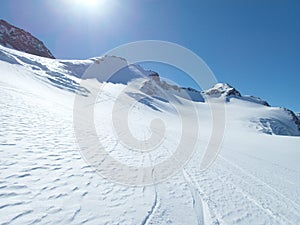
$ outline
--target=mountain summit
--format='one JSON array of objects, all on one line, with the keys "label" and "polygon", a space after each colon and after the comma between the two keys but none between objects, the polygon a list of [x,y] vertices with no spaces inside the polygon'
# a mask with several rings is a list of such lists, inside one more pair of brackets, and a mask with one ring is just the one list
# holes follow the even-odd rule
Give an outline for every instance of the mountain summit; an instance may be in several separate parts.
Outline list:
[{"label": "mountain summit", "polygon": [[52,54],[41,41],[28,32],[24,31],[24,30],[14,26],[10,24],[4,20],[0,20],[0,45],[10,48],[28,53],[39,56],[50,58],[55,58]]}]

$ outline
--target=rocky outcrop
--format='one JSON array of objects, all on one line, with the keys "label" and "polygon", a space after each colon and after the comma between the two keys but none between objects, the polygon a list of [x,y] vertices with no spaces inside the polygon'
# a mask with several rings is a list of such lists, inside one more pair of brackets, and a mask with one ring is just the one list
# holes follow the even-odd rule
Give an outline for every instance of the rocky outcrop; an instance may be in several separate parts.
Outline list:
[{"label": "rocky outcrop", "polygon": [[284,110],[285,111],[289,114],[293,122],[297,125],[299,131],[300,133],[300,120],[298,116],[296,115],[298,114],[296,114],[292,111],[286,108],[283,108]]},{"label": "rocky outcrop", "polygon": [[259,104],[267,106],[270,106],[268,102],[257,97],[253,96],[247,96],[241,95],[241,93],[236,89],[230,85],[225,83],[217,83],[215,86],[207,90],[202,92],[205,96],[216,98],[222,97],[226,99],[227,102],[230,102],[231,99],[234,98]]},{"label": "rocky outcrop", "polygon": [[205,91],[203,91],[204,94],[211,97],[221,97],[221,96],[225,97],[234,96],[241,97],[241,95],[239,91],[238,91],[234,88],[228,84],[222,83],[218,83],[213,87]]},{"label": "rocky outcrop", "polygon": [[47,49],[43,42],[38,39],[28,32],[25,31],[10,24],[4,20],[0,20],[0,45],[13,49],[35,55],[50,58],[55,58],[51,52]]}]

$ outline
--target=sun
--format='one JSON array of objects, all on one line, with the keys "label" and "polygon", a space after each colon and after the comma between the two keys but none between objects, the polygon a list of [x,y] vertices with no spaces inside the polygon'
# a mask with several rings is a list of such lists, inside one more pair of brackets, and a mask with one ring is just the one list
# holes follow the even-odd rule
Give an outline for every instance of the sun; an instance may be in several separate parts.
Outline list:
[{"label": "sun", "polygon": [[91,6],[92,7],[97,5],[103,3],[104,0],[80,0],[81,4],[88,5],[86,6]]},{"label": "sun", "polygon": [[80,7],[88,8],[92,9],[97,7],[104,6],[107,1],[108,0],[73,0],[74,4],[75,4]]},{"label": "sun", "polygon": [[66,5],[67,9],[67,12],[71,14],[72,16],[80,18],[100,18],[100,17],[104,18],[110,14],[113,11],[115,4],[118,0],[65,0]]}]

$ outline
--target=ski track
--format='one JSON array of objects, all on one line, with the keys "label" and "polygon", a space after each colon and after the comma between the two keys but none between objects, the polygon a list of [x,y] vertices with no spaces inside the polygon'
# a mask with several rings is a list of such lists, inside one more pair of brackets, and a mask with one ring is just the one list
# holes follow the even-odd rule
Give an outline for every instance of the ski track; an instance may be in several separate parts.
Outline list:
[{"label": "ski track", "polygon": [[[150,210],[149,209],[148,213],[144,219],[141,223],[141,225],[148,225],[151,220],[152,217],[155,212],[159,206],[158,196],[156,184],[151,188],[154,188],[154,198],[153,203]],[[149,160],[152,162],[151,156],[149,156]],[[144,156],[143,164],[144,164],[145,158],[147,156]],[[143,192],[144,192],[146,187],[143,187]],[[152,178],[154,178],[153,175],[153,170],[152,173]]]},{"label": "ski track", "polygon": [[[219,156],[214,166],[205,173],[200,173],[190,168],[188,169],[196,181],[192,181],[199,184],[198,189],[203,199],[208,205],[211,215],[215,215],[215,223],[241,224],[244,220],[251,224],[251,221],[259,221],[263,224],[293,224],[300,219],[298,204],[289,199],[268,184],[262,181],[234,163],[220,155]],[[241,208],[247,208],[251,213],[241,215]],[[230,203],[236,207],[230,207],[231,211],[227,210]],[[227,201],[227,205],[223,203]]]},{"label": "ski track", "polygon": [[193,184],[189,177],[189,176],[183,169],[183,176],[188,184],[189,187],[193,198],[193,206],[197,219],[197,224],[199,225],[204,224],[204,220],[203,209],[201,196],[198,194],[197,189]]},{"label": "ski track", "polygon": [[[235,172],[230,180],[226,180],[234,185],[235,179],[233,178],[241,177],[247,179],[242,179],[243,185],[238,186],[241,192],[243,193],[263,210],[264,210],[277,220],[279,223],[286,224],[293,224],[294,219],[300,218],[300,209],[299,205],[283,195],[272,187],[251,174],[240,167],[221,156],[219,157],[231,166],[230,170]],[[277,213],[281,211],[289,211],[289,214],[284,215],[284,214]],[[260,188],[249,188],[255,186]],[[291,217],[291,221],[289,218],[287,217]],[[275,210],[273,209],[275,205]]]},{"label": "ski track", "polygon": [[145,218],[142,222],[141,225],[145,225],[149,224],[149,223],[151,220],[151,218],[153,214],[158,206],[158,195],[155,187],[155,195],[152,207],[151,208],[149,212],[148,210],[148,213]]}]

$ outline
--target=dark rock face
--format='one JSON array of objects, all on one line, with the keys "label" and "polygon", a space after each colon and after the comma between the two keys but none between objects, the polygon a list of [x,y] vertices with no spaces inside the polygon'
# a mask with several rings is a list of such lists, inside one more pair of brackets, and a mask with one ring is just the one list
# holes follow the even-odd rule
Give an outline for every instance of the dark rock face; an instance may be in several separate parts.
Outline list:
[{"label": "dark rock face", "polygon": [[286,108],[283,108],[285,112],[286,111],[291,117],[292,121],[294,121],[294,122],[298,128],[299,132],[300,130],[300,120],[298,116],[292,111]]},{"label": "dark rock face", "polygon": [[188,88],[182,87],[180,87],[174,84],[170,84],[168,83],[164,80],[160,79],[160,77],[158,73],[153,71],[146,71],[149,72],[148,77],[149,79],[143,83],[142,87],[139,89],[143,92],[148,95],[154,96],[155,98],[159,98],[160,100],[165,99],[167,102],[169,98],[174,98],[178,101],[180,101],[176,98],[179,97],[197,102],[203,102],[205,101],[203,96],[202,96],[201,92],[189,87]]},{"label": "dark rock face", "polygon": [[41,41],[36,38],[28,32],[14,26],[3,20],[0,20],[0,45],[20,51],[39,56],[50,58],[55,58],[52,54]]},{"label": "dark rock face", "polygon": [[203,94],[207,96],[216,98],[220,97],[224,97],[226,101],[226,102],[230,102],[230,100],[234,98],[238,99],[255,103],[270,107],[269,103],[266,101],[254,96],[246,96],[242,95],[239,91],[230,85],[225,83],[217,83],[215,86],[207,90],[202,92]]},{"label": "dark rock face", "polygon": [[153,72],[147,76],[149,76],[149,77],[158,83],[160,82],[160,78],[158,73],[154,72]]},{"label": "dark rock face", "polygon": [[216,97],[221,97],[219,96],[228,97],[234,96],[241,97],[241,95],[239,91],[238,91],[234,88],[228,84],[223,83],[219,83],[210,89],[203,92],[205,94],[209,96]]}]

